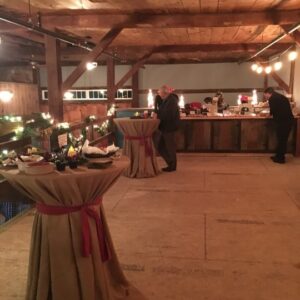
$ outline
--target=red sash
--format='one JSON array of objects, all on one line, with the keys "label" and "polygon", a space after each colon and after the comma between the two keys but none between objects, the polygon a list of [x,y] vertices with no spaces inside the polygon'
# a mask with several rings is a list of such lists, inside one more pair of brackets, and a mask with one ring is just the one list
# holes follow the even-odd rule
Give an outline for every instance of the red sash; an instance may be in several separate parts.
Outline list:
[{"label": "red sash", "polygon": [[94,219],[96,226],[99,245],[101,257],[103,262],[109,260],[109,250],[106,241],[104,226],[100,214],[100,218],[95,210],[91,208],[91,206],[100,205],[102,201],[101,196],[94,201],[85,203],[81,205],[75,206],[54,206],[41,203],[36,204],[37,211],[42,214],[49,215],[59,215],[68,214],[76,212],[81,212],[82,249],[82,255],[87,258],[91,253],[91,236],[88,218]]},{"label": "red sash", "polygon": [[[146,156],[153,156],[153,153],[151,141],[152,136],[130,136],[126,135],[125,138],[125,139],[130,140],[139,140],[141,145],[145,147],[145,152]],[[150,142],[149,140],[150,138]]]}]

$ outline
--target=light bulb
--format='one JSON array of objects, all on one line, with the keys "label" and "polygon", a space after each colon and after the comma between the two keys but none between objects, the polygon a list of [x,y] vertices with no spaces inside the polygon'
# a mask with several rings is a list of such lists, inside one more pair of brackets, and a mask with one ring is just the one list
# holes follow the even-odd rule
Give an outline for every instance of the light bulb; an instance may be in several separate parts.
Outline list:
[{"label": "light bulb", "polygon": [[237,105],[241,105],[241,99],[242,95],[240,94],[239,93],[237,101]]},{"label": "light bulb", "polygon": [[257,91],[254,89],[252,92],[252,105],[257,105],[258,101],[257,96]]},{"label": "light bulb", "polygon": [[184,98],[184,96],[182,95],[180,96],[179,107],[183,109],[185,105]]},{"label": "light bulb", "polygon": [[271,66],[267,66],[267,68],[266,66],[264,70],[266,74],[270,74],[272,70],[272,67]]},{"label": "light bulb", "polygon": [[290,61],[292,61],[296,59],[298,55],[299,54],[295,51],[292,51],[290,52],[288,57]]},{"label": "light bulb", "polygon": [[97,66],[98,65],[97,62],[88,62],[86,65],[87,70],[90,70],[88,71],[95,69]]},{"label": "light bulb", "polygon": [[260,74],[262,73],[263,69],[260,65],[256,70],[257,73]]},{"label": "light bulb", "polygon": [[5,103],[10,102],[13,96],[13,93],[9,91],[0,91],[0,100]]},{"label": "light bulb", "polygon": [[70,100],[73,99],[74,95],[72,92],[68,91],[64,93],[64,97],[66,100]]},{"label": "light bulb", "polygon": [[154,106],[154,97],[151,89],[149,89],[148,96],[147,95],[148,108],[153,108]]},{"label": "light bulb", "polygon": [[282,62],[280,61],[276,62],[274,65],[274,69],[277,71],[281,69],[282,67]]},{"label": "light bulb", "polygon": [[251,67],[252,71],[256,71],[258,67],[259,66],[255,63],[251,65]]}]

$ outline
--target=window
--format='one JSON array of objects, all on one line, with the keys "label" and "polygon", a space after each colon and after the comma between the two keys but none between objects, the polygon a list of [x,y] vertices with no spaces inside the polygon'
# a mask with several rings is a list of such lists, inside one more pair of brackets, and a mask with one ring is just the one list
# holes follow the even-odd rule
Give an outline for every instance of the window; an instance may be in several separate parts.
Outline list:
[{"label": "window", "polygon": [[[76,90],[71,90],[67,91],[69,92],[68,98],[64,98],[65,101],[96,101],[107,100],[107,89],[80,89]],[[115,96],[115,100],[132,100],[132,89],[120,89],[116,92]],[[42,90],[42,100],[48,100],[48,90]],[[70,94],[72,94],[71,96],[70,98]]]}]

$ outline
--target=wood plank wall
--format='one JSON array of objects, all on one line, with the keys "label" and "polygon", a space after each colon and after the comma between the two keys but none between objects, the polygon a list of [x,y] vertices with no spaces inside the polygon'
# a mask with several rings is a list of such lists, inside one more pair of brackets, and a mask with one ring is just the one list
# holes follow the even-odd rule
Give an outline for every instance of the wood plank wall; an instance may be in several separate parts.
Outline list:
[{"label": "wood plank wall", "polygon": [[39,112],[39,105],[38,88],[36,84],[19,83],[5,82],[0,82],[0,90],[7,90],[11,91],[14,95],[12,99],[9,103],[0,103],[0,114],[4,114],[25,115],[30,114],[33,112]]},{"label": "wood plank wall", "polygon": [[[79,122],[83,121],[87,116],[94,115],[99,118],[106,116],[107,110],[107,101],[101,103],[97,102],[96,103],[92,101],[87,102],[69,103],[69,101],[64,101],[64,121],[69,122]],[[40,108],[41,112],[49,112],[48,101],[40,101]],[[125,101],[123,102],[116,102],[116,106],[120,108],[126,108],[131,107],[131,101]]]}]

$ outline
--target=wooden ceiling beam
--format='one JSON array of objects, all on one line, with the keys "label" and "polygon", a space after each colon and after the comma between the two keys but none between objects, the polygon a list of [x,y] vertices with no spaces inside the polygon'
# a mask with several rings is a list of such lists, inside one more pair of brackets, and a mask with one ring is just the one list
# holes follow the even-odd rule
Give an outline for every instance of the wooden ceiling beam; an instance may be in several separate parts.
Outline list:
[{"label": "wooden ceiling beam", "polygon": [[[209,52],[240,51],[249,52],[257,51],[258,48],[263,46],[261,45],[263,44],[244,44],[238,43],[240,44],[207,44],[185,45],[167,45],[161,46],[156,49],[155,50],[156,54],[158,52],[163,53],[167,52],[171,53],[192,52],[202,51]],[[288,48],[292,44],[288,43],[281,43],[283,44],[278,43],[269,48],[271,50],[280,50]]]},{"label": "wooden ceiling beam", "polygon": [[300,10],[284,11],[273,11],[229,13],[193,14],[139,14],[134,16],[126,14],[102,14],[88,10],[90,12],[73,15],[42,15],[42,25],[46,27],[55,25],[57,27],[62,28],[66,26],[76,28],[76,27],[87,28],[111,28],[119,25],[120,23],[125,28],[151,28],[155,27],[160,28],[175,28],[198,27],[218,27],[241,26],[268,25],[276,25],[297,23],[300,18]]},{"label": "wooden ceiling beam", "polygon": [[72,87],[72,86],[83,73],[85,72],[86,68],[86,64],[89,62],[95,61],[105,50],[113,41],[118,35],[122,30],[122,28],[113,28],[108,32],[95,47],[91,52],[84,56],[80,63],[64,82],[62,86],[62,89],[63,93]]},{"label": "wooden ceiling beam", "polygon": [[[296,43],[299,47],[300,45],[300,32],[298,30],[288,35],[296,42]],[[286,25],[281,25],[281,27],[287,34],[288,32],[288,31],[291,27],[292,26]]]},{"label": "wooden ceiling beam", "polygon": [[[252,44],[201,44],[179,45],[165,45],[155,48],[154,53],[182,53],[202,51],[209,52],[227,52],[225,51],[234,52],[254,52],[261,47],[268,44],[250,43]],[[149,52],[153,48],[149,46],[135,46],[121,47],[120,45],[120,54],[127,54],[134,53],[132,54]],[[80,55],[86,53],[83,49],[78,48],[74,47],[67,47],[62,50],[62,55],[65,56]],[[286,49],[292,45],[291,43],[277,43],[270,47],[269,50],[282,51]]]}]

